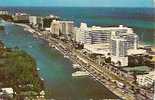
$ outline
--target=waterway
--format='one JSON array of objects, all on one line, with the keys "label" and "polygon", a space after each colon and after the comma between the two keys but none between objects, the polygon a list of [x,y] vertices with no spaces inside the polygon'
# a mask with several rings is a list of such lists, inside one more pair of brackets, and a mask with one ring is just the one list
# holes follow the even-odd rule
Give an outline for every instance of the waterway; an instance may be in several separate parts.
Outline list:
[{"label": "waterway", "polygon": [[72,64],[72,62],[68,59],[64,58],[62,54],[56,50],[48,47],[47,43],[45,41],[38,39],[40,40],[33,38],[32,34],[28,32],[24,31],[22,27],[16,26],[9,23],[5,24],[5,32],[1,32],[0,35],[0,41],[1,39],[3,43],[4,42],[7,47],[18,47],[23,50],[30,54],[35,59],[37,63],[37,67],[40,68],[39,75],[44,79],[45,87],[48,89],[50,98],[53,98],[57,100],[82,100],[95,99],[95,100],[108,98],[113,99],[118,97],[111,92],[109,90],[99,83],[88,77],[74,78],[71,75],[73,71]]}]

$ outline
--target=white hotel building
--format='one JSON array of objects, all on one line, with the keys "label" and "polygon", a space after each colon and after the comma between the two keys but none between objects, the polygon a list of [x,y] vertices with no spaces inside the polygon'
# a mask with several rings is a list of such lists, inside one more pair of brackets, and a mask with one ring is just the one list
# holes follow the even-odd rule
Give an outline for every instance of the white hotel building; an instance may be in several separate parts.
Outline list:
[{"label": "white hotel building", "polygon": [[[82,22],[80,28],[75,28],[75,38],[74,38],[77,43],[83,43],[84,45],[84,49],[88,51],[89,53],[102,54],[106,56],[109,52],[111,55],[112,61],[117,64],[119,62],[121,62],[121,66],[128,66],[128,59],[127,55],[130,55],[133,50],[135,51],[139,51],[138,46],[138,36],[134,33],[132,28],[125,27],[121,25],[118,27],[96,27],[98,26],[87,27],[87,24]],[[142,50],[140,50],[141,52],[142,54]]]},{"label": "white hotel building", "polygon": [[29,23],[34,26],[36,26],[42,23],[42,18],[38,16],[29,16]]},{"label": "white hotel building", "polygon": [[117,64],[119,61],[121,64],[121,66],[128,66],[128,57],[126,57],[128,48],[127,45],[128,47],[128,41],[127,40],[122,38],[116,38],[118,37],[114,38],[111,40],[111,57],[113,62]]},{"label": "white hotel building", "polygon": [[97,27],[91,27],[93,28],[86,33],[88,34],[85,34],[85,37],[84,48],[90,52],[91,53],[99,54],[108,55],[106,54],[110,53],[110,40],[111,36],[109,31],[103,30],[101,29],[103,28]]},{"label": "white hotel building", "polygon": [[56,35],[59,36],[60,34],[60,29],[61,25],[60,27],[60,22],[55,20],[53,20],[50,27],[50,31],[51,33]]},{"label": "white hotel building", "polygon": [[60,30],[62,34],[66,34],[67,35],[73,33],[73,28],[74,22],[72,21],[60,21],[60,26],[61,24]]},{"label": "white hotel building", "polygon": [[85,42],[85,35],[87,34],[88,30],[87,24],[85,23],[81,23],[80,28],[76,27],[74,27],[74,35],[73,39],[78,43],[80,44],[84,44]]},{"label": "white hotel building", "polygon": [[59,35],[57,36],[64,35],[66,37],[70,34],[74,33],[73,32],[73,28],[74,22],[72,21],[59,21],[53,20],[51,24],[50,31],[53,35],[54,34]]}]

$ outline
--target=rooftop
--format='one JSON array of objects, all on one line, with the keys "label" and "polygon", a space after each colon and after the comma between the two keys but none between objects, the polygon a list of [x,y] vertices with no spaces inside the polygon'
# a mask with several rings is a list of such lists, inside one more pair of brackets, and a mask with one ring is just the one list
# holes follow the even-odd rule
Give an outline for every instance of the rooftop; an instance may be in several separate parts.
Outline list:
[{"label": "rooftop", "polygon": [[133,55],[142,54],[146,54],[146,50],[140,49],[130,49],[127,51],[128,55]]},{"label": "rooftop", "polygon": [[2,88],[2,91],[4,91],[9,94],[13,94],[13,89],[11,88]]}]

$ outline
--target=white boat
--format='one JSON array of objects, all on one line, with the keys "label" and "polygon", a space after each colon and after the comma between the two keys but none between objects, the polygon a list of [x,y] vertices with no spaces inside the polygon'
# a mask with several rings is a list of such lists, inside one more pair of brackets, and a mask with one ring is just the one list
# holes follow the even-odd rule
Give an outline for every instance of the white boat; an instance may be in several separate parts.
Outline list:
[{"label": "white boat", "polygon": [[55,48],[55,45],[52,45],[52,48]]},{"label": "white boat", "polygon": [[77,71],[73,73],[72,74],[73,77],[84,76],[88,76],[90,74],[87,72],[81,71]]},{"label": "white boat", "polygon": [[56,50],[60,50],[59,49],[56,45],[55,48]]},{"label": "white boat", "polygon": [[80,65],[78,64],[73,64],[72,67],[75,68],[80,68]]},{"label": "white boat", "polygon": [[24,31],[28,31],[28,29],[26,28],[24,28]]},{"label": "white boat", "polygon": [[40,71],[40,68],[37,68],[37,71]]},{"label": "white boat", "polygon": [[65,55],[64,54],[64,58],[69,58],[69,56]]},{"label": "white boat", "polygon": [[44,81],[44,78],[41,77],[41,80]]}]

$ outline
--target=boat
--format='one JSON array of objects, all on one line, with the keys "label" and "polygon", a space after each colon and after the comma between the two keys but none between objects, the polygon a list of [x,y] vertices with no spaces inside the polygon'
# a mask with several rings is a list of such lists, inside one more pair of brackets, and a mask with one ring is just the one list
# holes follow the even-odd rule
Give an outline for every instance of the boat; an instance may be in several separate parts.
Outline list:
[{"label": "boat", "polygon": [[52,48],[55,48],[55,45],[52,45]]},{"label": "boat", "polygon": [[75,68],[80,68],[80,65],[78,64],[73,64],[72,67]]},{"label": "boat", "polygon": [[87,72],[81,71],[77,71],[73,73],[72,74],[73,77],[84,76],[88,76],[90,74]]},{"label": "boat", "polygon": [[12,22],[10,23],[14,25],[16,23]]},{"label": "boat", "polygon": [[28,31],[28,29],[26,28],[24,28],[24,31]]},{"label": "boat", "polygon": [[32,45],[29,45],[29,48],[32,48]]},{"label": "boat", "polygon": [[69,60],[69,56],[65,53],[64,54],[64,58],[68,58]]},{"label": "boat", "polygon": [[64,58],[69,58],[69,56],[65,55],[64,54]]},{"label": "boat", "polygon": [[37,68],[37,71],[40,71],[40,68]]},{"label": "boat", "polygon": [[56,50],[60,50],[59,49],[56,45],[55,48]]},{"label": "boat", "polygon": [[41,77],[41,80],[44,81],[44,78]]}]

